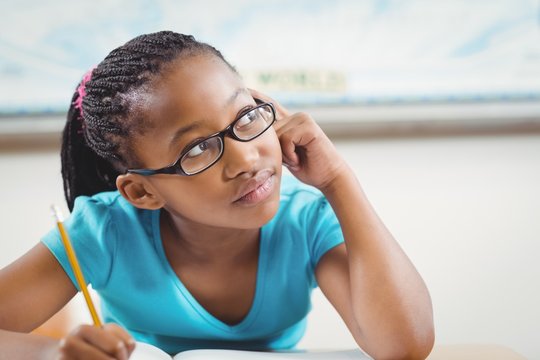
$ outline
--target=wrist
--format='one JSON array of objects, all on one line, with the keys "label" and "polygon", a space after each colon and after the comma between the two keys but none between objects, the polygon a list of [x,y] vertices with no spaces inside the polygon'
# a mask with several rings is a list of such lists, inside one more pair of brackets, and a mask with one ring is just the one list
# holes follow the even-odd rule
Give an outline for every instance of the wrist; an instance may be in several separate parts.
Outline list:
[{"label": "wrist", "polygon": [[62,340],[52,339],[54,338],[49,338],[47,342],[46,340],[43,344],[40,358],[43,359],[56,359],[60,356],[59,355],[60,344]]},{"label": "wrist", "polygon": [[318,189],[330,200],[341,193],[346,194],[356,190],[357,191],[360,187],[355,175],[351,168],[345,163],[344,163],[337,175],[328,182]]}]

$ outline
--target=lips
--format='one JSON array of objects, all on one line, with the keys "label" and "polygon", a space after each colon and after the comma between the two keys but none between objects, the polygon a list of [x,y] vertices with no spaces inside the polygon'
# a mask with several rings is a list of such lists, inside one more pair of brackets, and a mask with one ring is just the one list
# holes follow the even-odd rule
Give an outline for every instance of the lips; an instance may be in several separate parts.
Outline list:
[{"label": "lips", "polygon": [[274,187],[274,173],[270,170],[261,170],[253,177],[247,181],[241,186],[239,191],[235,197],[234,203],[244,203],[249,204],[256,203],[265,199],[271,194]]}]

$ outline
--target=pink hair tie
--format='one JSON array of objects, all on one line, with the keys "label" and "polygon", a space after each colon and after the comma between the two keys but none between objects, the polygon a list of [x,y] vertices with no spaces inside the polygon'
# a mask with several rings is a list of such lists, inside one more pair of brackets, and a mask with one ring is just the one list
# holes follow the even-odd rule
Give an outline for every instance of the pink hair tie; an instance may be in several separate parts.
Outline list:
[{"label": "pink hair tie", "polygon": [[86,89],[85,91],[86,84],[91,78],[93,70],[97,67],[94,66],[89,70],[85,73],[78,88],[77,89],[79,96],[75,101],[74,103],[74,107],[79,110],[81,117],[83,116],[82,103],[83,99],[86,94]]}]

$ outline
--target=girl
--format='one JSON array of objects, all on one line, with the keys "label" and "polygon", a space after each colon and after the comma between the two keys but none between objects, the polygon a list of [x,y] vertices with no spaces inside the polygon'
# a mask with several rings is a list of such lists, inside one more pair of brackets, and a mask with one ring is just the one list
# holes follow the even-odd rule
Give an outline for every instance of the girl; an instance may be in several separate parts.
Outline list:
[{"label": "girl", "polygon": [[[433,346],[434,336],[431,304],[428,291],[417,271],[375,214],[353,173],[315,122],[306,113],[291,114],[264,94],[246,88],[236,71],[215,48],[184,35],[166,31],[137,37],[113,51],[83,79],[73,97],[63,135],[62,162],[65,195],[72,214],[66,225],[88,281],[100,295],[105,326],[80,325],[60,341],[27,333],[57,312],[77,293],[76,283],[57,231],[51,231],[32,250],[0,272],[0,359],[127,359],[134,347],[134,340],[152,343],[170,353],[193,348],[286,349],[294,347],[304,333],[312,288],[318,285],[343,319],[358,345],[376,359],[426,358]],[[295,175],[282,178],[282,163]]]}]

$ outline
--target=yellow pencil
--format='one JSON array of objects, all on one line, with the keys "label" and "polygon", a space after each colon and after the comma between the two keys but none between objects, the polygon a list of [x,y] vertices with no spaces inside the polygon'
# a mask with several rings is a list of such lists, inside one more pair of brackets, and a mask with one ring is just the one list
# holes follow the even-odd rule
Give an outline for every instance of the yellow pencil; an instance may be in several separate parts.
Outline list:
[{"label": "yellow pencil", "polygon": [[86,283],[82,272],[79,265],[76,254],[72,246],[68,235],[64,227],[63,222],[63,217],[58,207],[53,205],[52,210],[57,222],[58,229],[59,229],[62,241],[67,253],[68,259],[69,261],[79,287],[83,294],[95,326],[101,326],[102,324],[97,314],[95,307],[88,291]]}]

